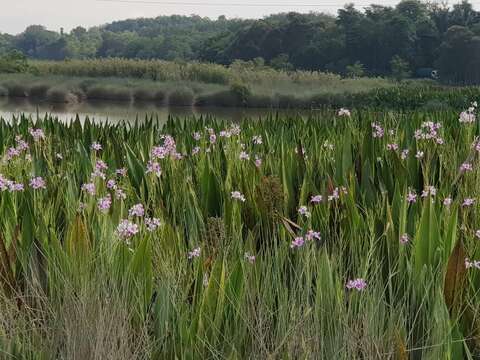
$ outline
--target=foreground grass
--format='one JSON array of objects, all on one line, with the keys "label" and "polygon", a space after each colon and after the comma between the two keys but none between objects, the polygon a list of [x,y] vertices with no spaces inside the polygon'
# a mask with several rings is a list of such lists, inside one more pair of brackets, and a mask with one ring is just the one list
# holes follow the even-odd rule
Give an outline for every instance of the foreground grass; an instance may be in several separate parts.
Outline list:
[{"label": "foreground grass", "polygon": [[[134,125],[80,124],[79,120],[67,125],[46,116],[34,125],[27,118],[0,121],[0,147],[4,156],[1,166],[0,221],[0,269],[3,289],[0,298],[0,349],[6,357],[43,359],[62,358],[142,359],[151,358],[278,358],[405,359],[472,358],[480,353],[479,297],[480,246],[477,238],[479,202],[478,124],[459,123],[457,112],[385,114],[364,111],[341,117],[328,113],[308,119],[270,117],[257,122],[242,122],[239,127],[206,118],[183,122],[172,119],[162,128],[151,121]],[[428,118],[443,125],[424,123]],[[416,129],[429,136],[414,135]]]}]

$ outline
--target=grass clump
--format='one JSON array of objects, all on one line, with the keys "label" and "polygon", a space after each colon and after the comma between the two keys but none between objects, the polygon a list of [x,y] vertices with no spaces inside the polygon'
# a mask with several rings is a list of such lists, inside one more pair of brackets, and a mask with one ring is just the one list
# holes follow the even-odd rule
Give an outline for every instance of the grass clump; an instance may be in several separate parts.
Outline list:
[{"label": "grass clump", "polygon": [[75,103],[79,101],[79,94],[76,94],[68,89],[61,87],[54,87],[50,89],[49,89],[46,94],[46,99],[48,102],[55,103]]},{"label": "grass clump", "polygon": [[169,95],[168,98],[168,105],[171,106],[193,106],[194,102],[194,94],[192,90],[188,88],[184,87],[173,90]]},{"label": "grass clump", "polygon": [[30,97],[37,100],[43,100],[47,97],[47,93],[50,89],[52,87],[46,84],[34,84],[34,85],[30,87],[29,94]]}]

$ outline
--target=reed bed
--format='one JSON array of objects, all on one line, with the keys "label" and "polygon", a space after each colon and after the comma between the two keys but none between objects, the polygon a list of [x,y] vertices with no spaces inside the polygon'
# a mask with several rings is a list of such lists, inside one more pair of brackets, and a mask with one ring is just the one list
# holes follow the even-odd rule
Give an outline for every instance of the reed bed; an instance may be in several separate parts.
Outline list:
[{"label": "reed bed", "polygon": [[230,124],[208,117],[170,120],[161,127],[153,117],[130,124],[96,124],[81,118],[64,125],[48,115],[35,121],[24,117],[0,120],[0,236],[0,353],[7,358],[151,359],[244,358],[393,359],[472,359],[480,355],[480,221],[479,125],[474,106],[465,111],[395,112],[379,113],[372,110],[329,112],[307,119],[276,116]]}]

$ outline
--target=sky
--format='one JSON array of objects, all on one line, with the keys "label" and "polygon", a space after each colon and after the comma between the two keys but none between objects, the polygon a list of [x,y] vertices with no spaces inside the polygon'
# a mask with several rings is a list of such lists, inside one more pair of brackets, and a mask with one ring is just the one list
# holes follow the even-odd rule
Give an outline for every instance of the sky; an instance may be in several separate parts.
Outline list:
[{"label": "sky", "polygon": [[228,18],[238,17],[243,18],[261,18],[269,14],[289,11],[306,12],[315,11],[336,14],[337,9],[343,7],[345,3],[354,2],[358,8],[362,8],[373,2],[385,5],[395,5],[399,0],[274,0],[115,0],[111,1],[95,0],[0,0],[0,33],[16,34],[21,32],[29,25],[43,25],[52,30],[59,31],[62,26],[66,32],[79,25],[86,27],[101,25],[116,20],[141,17],[152,17],[175,14],[186,15],[195,14],[212,18],[224,15]]}]

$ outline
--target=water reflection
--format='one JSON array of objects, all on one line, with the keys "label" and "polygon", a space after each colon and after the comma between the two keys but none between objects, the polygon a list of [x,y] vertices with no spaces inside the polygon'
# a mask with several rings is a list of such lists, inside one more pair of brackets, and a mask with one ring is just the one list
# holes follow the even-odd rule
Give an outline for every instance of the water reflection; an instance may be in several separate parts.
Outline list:
[{"label": "water reflection", "polygon": [[200,107],[172,107],[160,106],[150,103],[129,103],[119,102],[93,101],[74,104],[56,104],[41,102],[36,102],[23,98],[0,99],[0,117],[7,119],[24,114],[30,115],[34,118],[38,115],[42,117],[47,113],[57,116],[60,121],[64,122],[68,122],[75,118],[77,113],[82,120],[87,116],[93,121],[98,122],[103,122],[108,121],[112,123],[118,122],[123,120],[128,121],[132,121],[136,119],[142,120],[151,116],[158,117],[160,122],[165,122],[170,115],[182,118],[204,115],[211,115],[217,118],[229,121],[237,122],[245,118],[251,118],[253,119],[273,113],[279,112],[279,114],[293,116],[299,115],[307,116],[313,113],[311,111],[297,110],[250,109],[238,108]]}]

